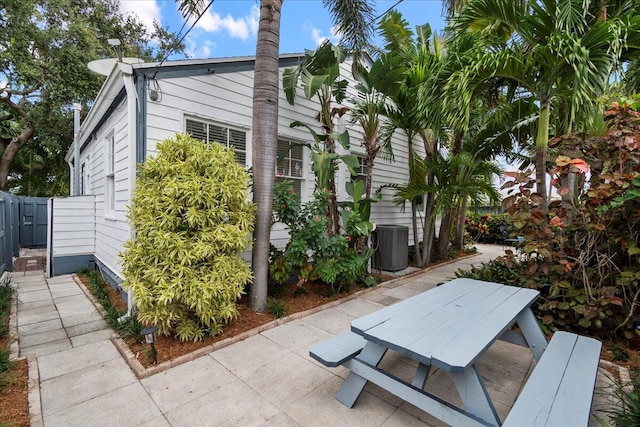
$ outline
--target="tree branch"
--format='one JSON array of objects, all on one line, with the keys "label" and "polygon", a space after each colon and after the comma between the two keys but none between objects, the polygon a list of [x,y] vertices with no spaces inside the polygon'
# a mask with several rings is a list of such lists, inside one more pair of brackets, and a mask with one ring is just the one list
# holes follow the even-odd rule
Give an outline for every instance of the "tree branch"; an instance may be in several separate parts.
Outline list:
[{"label": "tree branch", "polygon": [[[14,113],[21,117],[25,119],[29,119],[29,115],[23,110],[19,104],[14,103],[11,99],[11,92],[8,91],[6,92],[10,95],[6,96],[0,96],[0,101],[4,102]],[[21,101],[24,100],[24,96],[21,100]]]}]

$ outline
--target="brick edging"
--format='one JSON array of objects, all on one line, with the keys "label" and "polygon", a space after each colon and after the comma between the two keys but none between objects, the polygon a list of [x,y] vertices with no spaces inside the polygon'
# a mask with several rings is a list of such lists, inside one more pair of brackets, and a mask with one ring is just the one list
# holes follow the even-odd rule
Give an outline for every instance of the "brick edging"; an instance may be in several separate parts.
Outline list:
[{"label": "brick edging", "polygon": [[[289,322],[300,319],[357,298],[362,295],[379,288],[379,285],[369,288],[360,290],[344,297],[310,309],[292,314],[288,316],[274,320],[232,337],[216,342],[173,359],[148,368],[144,367],[135,356],[121,337],[116,333],[110,339],[138,379],[142,379],[182,364],[186,363],[213,352]],[[469,258],[480,255],[480,251],[473,254],[469,254],[409,273],[409,274],[393,278],[380,284],[386,287],[393,287],[393,283],[419,274]],[[104,316],[105,311],[74,272],[73,278],[100,313]]]},{"label": "brick edging", "polygon": [[28,365],[28,406],[30,422],[30,427],[44,427],[43,417],[41,404],[40,385],[39,371],[37,358],[35,354],[28,354],[26,358]]},{"label": "brick edging", "polygon": [[[16,286],[10,303],[9,324],[9,331],[10,351],[10,355],[9,360],[19,360],[19,338],[17,324],[17,317],[18,295],[18,289]],[[3,276],[4,279],[4,273]]]}]

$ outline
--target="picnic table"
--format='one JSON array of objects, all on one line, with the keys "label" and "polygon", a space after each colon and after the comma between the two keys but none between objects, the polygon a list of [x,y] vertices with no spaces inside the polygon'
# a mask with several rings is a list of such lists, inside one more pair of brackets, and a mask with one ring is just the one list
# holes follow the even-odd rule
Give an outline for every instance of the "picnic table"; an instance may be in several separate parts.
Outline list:
[{"label": "picnic table", "polygon": [[[489,282],[460,278],[393,305],[352,321],[351,330],[312,347],[309,355],[329,366],[343,365],[351,371],[335,398],[348,407],[352,407],[368,381],[376,384],[453,426],[482,425],[498,426],[502,424],[481,377],[476,362],[495,341],[500,339],[528,347],[539,362],[547,348],[548,343],[530,307],[540,294],[537,290],[515,287]],[[586,383],[581,386],[588,391],[591,379],[595,380],[600,349],[600,343],[590,338],[565,333],[552,345],[556,349],[546,363],[539,363],[531,377],[532,385],[521,392],[523,403],[513,405],[524,409],[513,410],[514,425],[554,425],[539,420],[547,420],[552,407],[570,405],[571,416],[586,412],[588,421],[593,386],[588,396],[580,397],[568,389],[574,377],[586,378]],[[446,371],[453,380],[464,406],[459,408],[423,390],[433,366]],[[389,349],[419,362],[411,384],[379,368],[379,363]],[[581,425],[581,419],[572,418],[572,425]],[[593,371],[593,375],[583,375],[582,370]],[[533,417],[535,422],[523,421],[525,417]],[[559,369],[563,370],[559,375],[553,372]]]}]

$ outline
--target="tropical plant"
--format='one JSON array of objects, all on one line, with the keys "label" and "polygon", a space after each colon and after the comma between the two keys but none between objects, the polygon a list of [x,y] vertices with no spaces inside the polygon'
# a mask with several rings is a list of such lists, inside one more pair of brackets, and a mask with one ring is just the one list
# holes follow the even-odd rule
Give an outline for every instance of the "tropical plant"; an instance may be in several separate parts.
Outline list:
[{"label": "tropical plant", "polygon": [[[458,34],[480,31],[485,37],[486,49],[476,52],[476,58],[454,76],[450,83],[458,87],[457,93],[471,93],[476,85],[491,81],[497,84],[516,85],[536,99],[539,109],[536,141],[536,187],[542,209],[547,210],[546,174],[547,152],[550,133],[560,134],[572,130],[577,123],[584,128],[597,114],[597,99],[604,91],[611,76],[618,69],[620,61],[627,50],[636,49],[640,21],[634,15],[634,1],[612,2],[607,1],[557,2],[552,0],[515,2],[508,0],[470,0],[453,21],[453,30]],[[550,129],[551,114],[555,114],[556,129]],[[470,115],[470,108],[465,108],[466,114]],[[472,98],[466,97],[468,104]]]},{"label": "tropical plant", "polygon": [[[497,174],[501,171],[495,164],[485,161],[480,161],[465,153],[457,156],[443,156],[438,153],[422,164],[426,173],[430,173],[433,177],[433,183],[411,184],[400,186],[394,199],[397,205],[420,194],[430,193],[434,195],[435,204],[431,215],[425,218],[425,227],[433,227],[437,215],[442,215],[448,212],[457,212],[461,209],[467,209],[469,199],[473,205],[495,203],[499,198],[499,194],[492,181],[492,176]],[[441,259],[448,259],[448,245],[443,245],[444,249],[437,254]],[[449,242],[449,228],[445,228],[446,234],[440,235],[439,239]]]},{"label": "tropical plant", "polygon": [[331,194],[326,190],[319,190],[314,193],[313,199],[300,206],[293,205],[280,199],[280,195],[290,194],[291,183],[284,181],[275,184],[275,193],[274,216],[276,220],[285,223],[289,229],[290,239],[284,251],[287,266],[299,277],[299,284],[308,280],[319,279],[331,286],[332,292],[340,292],[357,283],[371,285],[376,284],[367,273],[368,262],[374,252],[369,248],[357,246],[357,241],[371,233],[373,227],[370,222],[362,220],[357,209],[348,211],[345,215],[344,229],[346,234],[328,234],[327,229],[328,219],[326,215],[326,207]]},{"label": "tropical plant", "polygon": [[286,316],[287,310],[287,306],[281,300],[276,299],[269,301],[267,312],[272,315],[276,318],[281,318]]},{"label": "tropical plant", "polygon": [[389,86],[393,86],[397,80],[393,75],[402,72],[402,68],[390,69],[386,68],[389,64],[378,59],[372,65],[370,70],[361,70],[357,75],[358,82],[355,87],[358,92],[358,97],[352,99],[354,106],[350,111],[349,123],[354,124],[359,124],[363,132],[361,143],[365,151],[365,160],[364,199],[370,201],[372,194],[372,177],[375,160],[380,153],[384,159],[393,160],[391,137],[383,117],[386,106],[387,96],[375,87],[382,87],[386,90],[392,90]]},{"label": "tropical plant", "polygon": [[9,381],[6,377],[7,373],[12,367],[13,363],[10,359],[11,352],[9,346],[9,319],[11,303],[15,290],[11,285],[9,276],[6,276],[0,283],[0,341],[3,345],[0,348],[0,392]]},{"label": "tropical plant", "polygon": [[250,269],[239,255],[249,244],[249,234],[252,230],[255,211],[253,204],[247,200],[248,174],[236,161],[233,152],[216,143],[209,145],[185,135],[179,134],[157,145],[158,155],[146,161],[141,167],[128,217],[136,231],[136,238],[126,242],[121,256],[125,280],[123,286],[134,295],[134,301],[138,309],[138,318],[141,323],[157,325],[160,335],[176,334],[181,340],[196,340],[219,333],[224,323],[238,315],[235,303],[251,279]]},{"label": "tropical plant", "polygon": [[353,176],[357,174],[358,161],[356,156],[351,154],[343,155],[338,155],[336,151],[336,140],[345,150],[349,149],[349,132],[336,133],[334,120],[346,114],[348,107],[333,107],[334,101],[340,105],[345,99],[349,80],[340,77],[340,64],[346,59],[347,53],[345,49],[334,45],[327,40],[320,45],[315,51],[307,51],[302,62],[298,67],[286,69],[283,74],[283,87],[288,103],[294,105],[298,84],[300,80],[304,96],[308,99],[317,98],[320,109],[317,119],[323,132],[318,134],[310,125],[297,121],[290,123],[292,127],[304,126],[308,129],[314,139],[314,143],[310,145],[313,170],[316,177],[316,185],[319,190],[326,190],[329,194],[327,209],[327,216],[329,220],[327,225],[329,234],[338,234],[340,225],[335,180],[335,174],[338,169],[338,160],[342,160],[350,170]]},{"label": "tropical plant", "polygon": [[[407,137],[409,181],[407,185],[415,189],[433,185],[433,176],[428,175],[423,165],[424,161],[414,147],[414,140],[419,137],[427,160],[437,152],[441,129],[440,104],[443,86],[441,79],[444,68],[443,53],[438,37],[434,37],[428,24],[416,27],[416,34],[411,30],[407,21],[397,11],[392,11],[383,17],[380,23],[380,31],[385,41],[385,53],[380,56],[381,68],[389,71],[384,85],[376,86],[376,89],[384,93],[393,103],[385,108],[384,115],[389,119],[389,125],[382,131],[389,136],[396,130],[401,130]],[[435,202],[433,193],[413,192],[413,197],[405,200],[411,202],[413,242],[424,241],[423,246],[417,245],[413,260],[416,266],[426,265],[430,261],[432,244],[435,233],[435,227],[422,223],[422,239],[419,238],[419,205],[424,205],[424,218],[434,217]]]},{"label": "tropical plant", "polygon": [[628,103],[615,104],[605,112],[608,129],[604,136],[590,136],[579,131],[550,141],[550,147],[564,154],[558,155],[551,171],[559,195],[569,194],[567,177],[572,174],[576,176],[577,190],[575,198],[555,200],[549,206],[548,217],[539,204],[539,195],[534,191],[535,181],[529,172],[511,173],[512,180],[504,185],[510,192],[503,202],[512,236],[523,236],[519,258],[511,256],[504,261],[515,270],[526,272],[520,279],[520,285],[540,289],[542,298],[538,301],[537,314],[548,329],[571,329],[592,334],[602,334],[610,338],[633,337],[633,321],[640,298],[640,274],[638,268],[640,229],[638,214],[640,210],[640,194],[637,190],[640,176],[640,162],[636,153],[640,138],[638,114]]},{"label": "tropical plant", "polygon": [[104,310],[105,314],[103,316],[109,325],[111,327],[118,332],[121,337],[126,340],[132,339],[138,341],[141,339],[142,326],[138,320],[136,315],[125,316],[127,310],[118,310],[112,300],[111,285],[105,281],[98,271],[94,270],[82,270],[79,273],[88,279],[88,288],[91,293]]}]

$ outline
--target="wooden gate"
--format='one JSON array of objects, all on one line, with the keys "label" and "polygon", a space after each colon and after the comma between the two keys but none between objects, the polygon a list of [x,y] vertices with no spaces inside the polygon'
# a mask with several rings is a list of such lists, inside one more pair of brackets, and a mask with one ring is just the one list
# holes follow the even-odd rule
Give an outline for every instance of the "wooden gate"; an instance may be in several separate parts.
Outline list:
[{"label": "wooden gate", "polygon": [[25,197],[21,197],[20,204],[21,217],[20,220],[20,247],[35,248],[44,248],[47,244],[47,198]]}]

